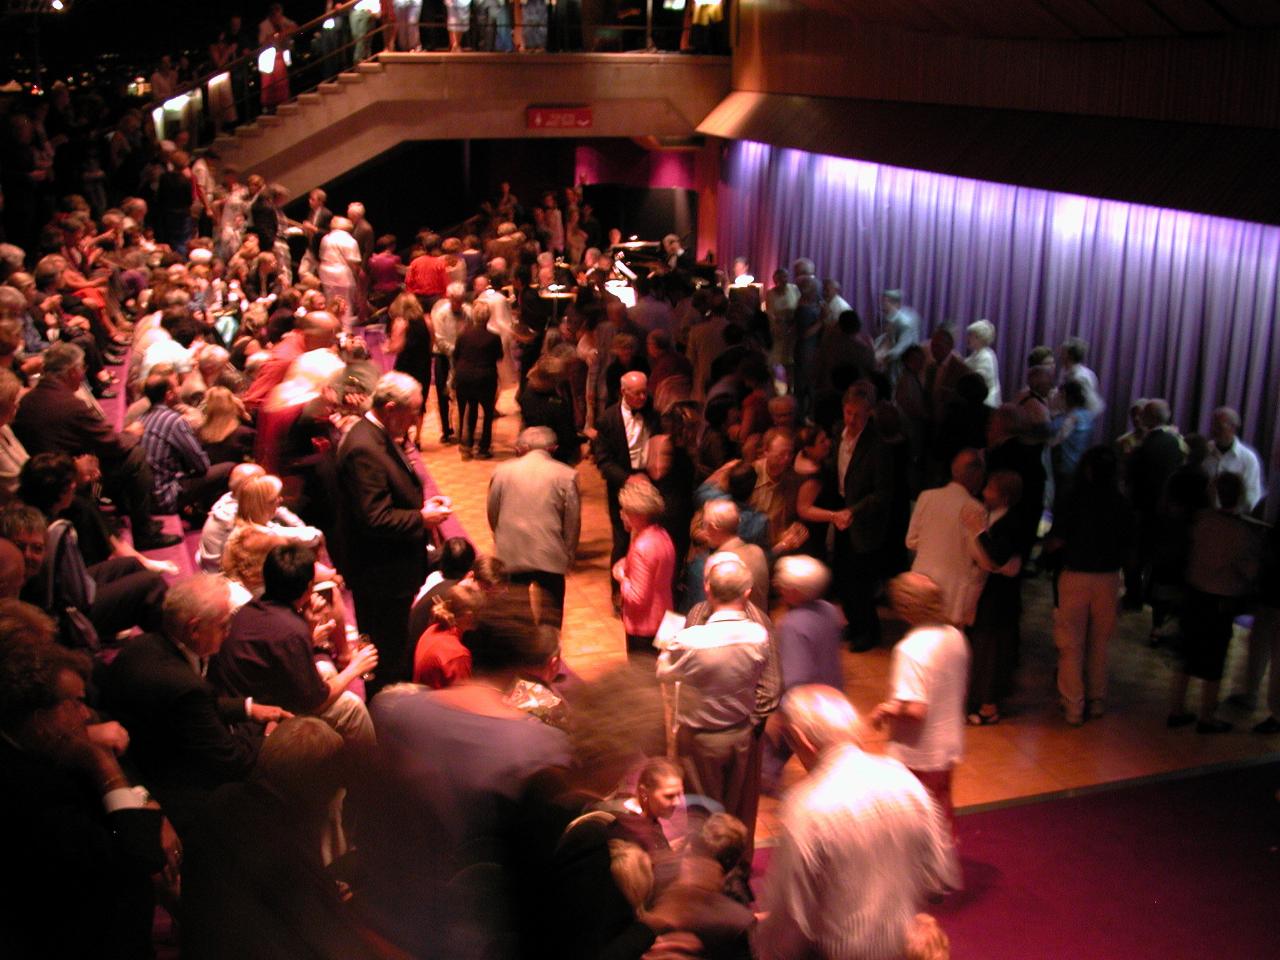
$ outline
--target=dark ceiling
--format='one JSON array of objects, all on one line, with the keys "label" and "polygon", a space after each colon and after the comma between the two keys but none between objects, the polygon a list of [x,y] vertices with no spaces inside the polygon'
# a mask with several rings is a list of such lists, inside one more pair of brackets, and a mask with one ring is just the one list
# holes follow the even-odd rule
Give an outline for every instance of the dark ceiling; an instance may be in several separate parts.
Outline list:
[{"label": "dark ceiling", "polygon": [[1275,0],[801,0],[803,4],[847,17],[912,31],[963,36],[1058,40],[1189,36],[1222,34],[1280,26],[1280,3]]}]

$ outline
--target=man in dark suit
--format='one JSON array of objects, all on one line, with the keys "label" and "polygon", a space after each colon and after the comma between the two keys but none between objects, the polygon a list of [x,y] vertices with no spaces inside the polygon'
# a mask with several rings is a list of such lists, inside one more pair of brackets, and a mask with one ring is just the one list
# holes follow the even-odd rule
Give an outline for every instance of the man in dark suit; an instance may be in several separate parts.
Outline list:
[{"label": "man in dark suit", "polygon": [[73,457],[91,453],[100,460],[104,490],[130,518],[134,547],[144,550],[173,546],[180,542],[180,536],[163,534],[158,522],[152,519],[153,476],[144,451],[136,437],[123,435],[111,428],[103,417],[76,393],[85,378],[84,352],[74,344],[56,343],[44,352],[44,372],[40,383],[22,399],[12,425],[14,432],[31,456],[43,453],[65,453]]},{"label": "man in dark suit", "polygon": [[[647,376],[638,370],[624,374],[621,380],[621,400],[607,408],[600,418],[597,436],[593,444],[593,456],[607,486],[607,501],[612,529],[611,567],[627,553],[630,536],[623,525],[618,504],[618,494],[630,475],[644,471],[646,465],[649,439],[659,430],[658,417],[648,403]],[[618,598],[617,585],[614,581],[614,599]]]},{"label": "man in dark suit", "polygon": [[308,214],[302,222],[302,228],[307,236],[307,255],[310,265],[310,272],[314,273],[318,270],[320,241],[329,230],[333,215],[330,209],[325,204],[328,197],[323,189],[315,188],[308,194]]},{"label": "man in dark suit", "polygon": [[872,649],[880,640],[880,625],[875,606],[876,583],[881,573],[882,559],[889,523],[894,481],[893,462],[881,439],[873,418],[874,406],[867,396],[850,388],[843,402],[844,427],[837,452],[837,476],[851,517],[846,531],[837,531],[836,545],[837,578],[852,648],[856,653]]},{"label": "man in dark suit", "polygon": [[1125,609],[1140,610],[1143,606],[1147,572],[1153,559],[1153,548],[1158,540],[1162,501],[1170,478],[1186,461],[1184,442],[1173,424],[1169,405],[1164,399],[1153,399],[1146,403],[1140,416],[1147,432],[1142,442],[1128,460],[1127,484],[1130,501],[1138,517],[1138,535],[1135,555],[1126,572]]},{"label": "man in dark suit", "polygon": [[440,524],[451,513],[447,499],[440,496],[425,502],[422,482],[401,445],[409,427],[419,420],[423,402],[420,384],[407,374],[392,372],[381,376],[374,391],[371,411],[351,428],[338,449],[338,467],[342,500],[339,523],[343,573],[353,592],[358,622],[378,649],[380,665],[371,692],[391,683],[409,679],[411,651],[407,632],[413,598],[426,577],[426,548],[429,529]]},{"label": "man in dark suit", "polygon": [[279,707],[254,703],[251,699],[220,698],[204,676],[209,659],[218,652],[227,636],[232,611],[227,583],[217,576],[200,574],[174,584],[166,596],[163,611],[163,634],[145,634],[131,641],[101,674],[99,684],[104,708],[121,722],[130,733],[130,755],[144,783],[160,800],[181,833],[199,814],[202,802],[219,785],[244,779],[252,769],[260,744],[261,724],[276,722],[290,715]]}]

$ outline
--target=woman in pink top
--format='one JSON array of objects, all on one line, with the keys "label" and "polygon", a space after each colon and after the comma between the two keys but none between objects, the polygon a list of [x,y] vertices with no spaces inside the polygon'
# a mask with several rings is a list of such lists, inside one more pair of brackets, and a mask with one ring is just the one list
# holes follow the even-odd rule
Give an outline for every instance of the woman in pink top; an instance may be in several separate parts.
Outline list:
[{"label": "woman in pink top", "polygon": [[675,551],[670,535],[657,523],[665,508],[662,496],[648,479],[639,475],[631,477],[619,493],[619,507],[624,524],[631,534],[630,547],[626,556],[614,565],[612,575],[619,582],[622,604],[622,619],[629,651],[643,652],[656,655],[652,642],[666,611],[673,608],[672,590],[675,566]]}]

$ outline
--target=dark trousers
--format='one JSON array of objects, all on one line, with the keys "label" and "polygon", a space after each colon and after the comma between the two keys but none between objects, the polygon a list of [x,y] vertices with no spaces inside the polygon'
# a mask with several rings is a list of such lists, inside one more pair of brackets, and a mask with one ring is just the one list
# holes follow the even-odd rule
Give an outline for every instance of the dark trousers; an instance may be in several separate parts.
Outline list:
[{"label": "dark trousers", "polygon": [[881,628],[875,602],[876,591],[881,569],[881,555],[879,551],[855,551],[843,537],[837,539],[837,578],[839,597],[848,623],[847,634],[854,647],[864,649],[878,645],[881,639]]},{"label": "dark trousers", "polygon": [[135,557],[114,557],[87,568],[96,585],[95,597],[88,615],[101,637],[106,640],[123,631],[136,626],[147,632],[158,632],[161,628],[161,607],[167,591],[167,583],[160,574],[147,571]]},{"label": "dark trousers", "polygon": [[153,508],[153,475],[141,444],[131,448],[125,459],[116,464],[103,464],[103,491],[117,504],[119,511],[129,518],[134,539],[144,541],[150,536]]},{"label": "dark trousers", "polygon": [[484,418],[478,450],[484,453],[490,452],[493,422],[495,415],[496,384],[494,388],[477,390],[458,390],[459,421],[461,436],[461,443],[464,448],[470,448],[474,443],[478,414],[482,409]]},{"label": "dark trousers", "polygon": [[202,516],[208,513],[214,503],[227,489],[229,477],[236,464],[229,462],[214,464],[203,476],[183,478],[180,482],[180,490],[177,504],[178,510],[181,514],[189,507]]},{"label": "dark trousers", "polygon": [[[612,545],[610,559],[610,568],[626,555],[629,549],[630,535],[623,523],[618,503],[618,495],[621,489],[609,486],[607,490],[607,502],[612,534]],[[619,591],[619,586],[616,580],[612,582],[612,589],[615,594]]]},{"label": "dark trousers", "polygon": [[368,636],[379,652],[379,660],[374,679],[366,682],[367,693],[370,698],[387,684],[409,681],[411,675],[411,661],[413,652],[408,641],[408,622],[413,600],[413,594],[388,595],[377,589],[352,587],[358,628]]},{"label": "dark trousers", "polygon": [[562,627],[566,586],[566,575],[543,571],[524,571],[509,574],[509,579],[512,584],[526,586],[536,584],[539,590],[539,623]]},{"label": "dark trousers", "polygon": [[450,419],[450,402],[448,385],[450,366],[450,356],[443,354],[433,354],[433,379],[435,383],[442,438],[452,437],[453,431]]}]

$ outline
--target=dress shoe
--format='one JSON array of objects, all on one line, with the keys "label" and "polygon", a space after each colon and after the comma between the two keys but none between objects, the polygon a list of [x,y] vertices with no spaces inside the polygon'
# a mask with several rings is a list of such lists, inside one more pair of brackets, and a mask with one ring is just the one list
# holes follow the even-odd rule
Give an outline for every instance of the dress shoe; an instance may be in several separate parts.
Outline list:
[{"label": "dress shoe", "polygon": [[184,538],[175,534],[157,533],[135,542],[134,547],[142,552],[163,549],[179,545]]},{"label": "dress shoe", "polygon": [[1230,732],[1233,728],[1232,723],[1214,718],[1199,721],[1196,725],[1196,732],[1199,734],[1218,734]]},{"label": "dress shoe", "polygon": [[1280,732],[1280,720],[1273,716],[1269,716],[1264,720],[1257,724],[1252,729],[1253,733],[1268,735],[1273,735]]},{"label": "dress shoe", "polygon": [[491,452],[487,450],[482,451],[475,452],[475,458],[479,460],[490,460],[493,456]]}]

